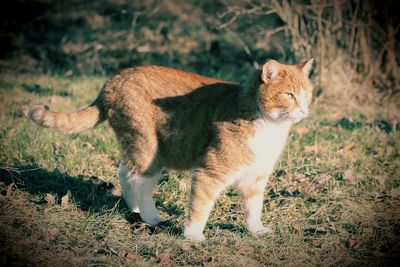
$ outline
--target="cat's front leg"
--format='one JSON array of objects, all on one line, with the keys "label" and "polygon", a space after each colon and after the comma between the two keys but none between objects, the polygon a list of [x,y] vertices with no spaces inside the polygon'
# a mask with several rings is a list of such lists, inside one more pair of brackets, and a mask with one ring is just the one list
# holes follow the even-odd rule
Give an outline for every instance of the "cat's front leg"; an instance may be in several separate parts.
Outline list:
[{"label": "cat's front leg", "polygon": [[263,206],[264,190],[266,185],[268,181],[268,177],[260,176],[254,180],[245,178],[237,182],[237,188],[243,200],[243,207],[246,226],[249,231],[254,235],[258,235],[268,233],[272,233],[272,229],[263,225],[261,219]]},{"label": "cat's front leg", "polygon": [[203,232],[205,226],[216,199],[219,195],[225,188],[225,184],[223,181],[216,178],[213,178],[205,174],[198,173],[193,177],[192,184],[192,188],[188,219],[185,225],[184,233],[184,237],[192,241],[197,241],[197,242],[205,240]]}]

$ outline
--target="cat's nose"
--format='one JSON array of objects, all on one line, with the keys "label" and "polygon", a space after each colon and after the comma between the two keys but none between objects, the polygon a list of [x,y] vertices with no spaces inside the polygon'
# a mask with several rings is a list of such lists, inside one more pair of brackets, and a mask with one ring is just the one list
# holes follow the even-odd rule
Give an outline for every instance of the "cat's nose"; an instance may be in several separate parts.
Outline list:
[{"label": "cat's nose", "polygon": [[303,114],[301,115],[305,115],[304,116],[308,114],[308,108],[306,107],[300,107],[300,112]]}]

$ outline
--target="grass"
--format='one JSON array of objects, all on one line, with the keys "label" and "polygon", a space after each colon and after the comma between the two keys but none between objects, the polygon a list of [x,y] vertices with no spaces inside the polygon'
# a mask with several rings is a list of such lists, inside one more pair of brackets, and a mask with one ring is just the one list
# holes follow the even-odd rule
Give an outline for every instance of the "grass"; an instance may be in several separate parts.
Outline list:
[{"label": "grass", "polygon": [[400,206],[399,133],[381,114],[387,113],[384,107],[378,107],[366,117],[357,108],[332,117],[332,109],[336,115],[342,106],[322,106],[323,101],[316,101],[310,119],[295,126],[291,132],[288,145],[265,192],[265,207],[263,222],[274,229],[274,234],[253,238],[245,229],[238,194],[233,190],[220,197],[208,222],[205,234],[208,240],[199,244],[192,244],[182,238],[182,228],[187,210],[189,181],[186,174],[166,173],[155,191],[158,209],[172,222],[161,227],[148,227],[136,216],[129,214],[122,200],[116,170],[119,163],[118,145],[111,130],[106,123],[93,130],[79,134],[65,135],[38,127],[23,117],[19,107],[31,103],[46,103],[54,110],[66,111],[87,105],[94,99],[106,77],[85,76],[70,78],[58,76],[18,74],[0,73],[0,126],[0,210],[0,262],[4,265],[96,266],[113,265],[149,265],[288,266],[373,266],[394,264],[399,255],[400,216],[398,212]]}]

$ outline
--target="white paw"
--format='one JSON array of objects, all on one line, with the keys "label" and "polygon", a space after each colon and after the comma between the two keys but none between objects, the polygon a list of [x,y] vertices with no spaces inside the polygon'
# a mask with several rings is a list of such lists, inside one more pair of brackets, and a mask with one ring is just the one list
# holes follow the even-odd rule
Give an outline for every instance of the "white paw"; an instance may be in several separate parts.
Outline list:
[{"label": "white paw", "polygon": [[205,240],[205,237],[201,231],[197,231],[193,229],[187,228],[185,228],[184,233],[184,237],[189,240],[195,242],[201,242]]},{"label": "white paw", "polygon": [[147,219],[142,218],[145,223],[150,225],[151,226],[155,226],[160,223],[165,221],[167,220],[160,216],[156,216],[158,217],[149,218],[145,218]]},{"label": "white paw", "polygon": [[137,207],[133,207],[131,210],[131,212],[136,213],[140,213],[140,211],[138,207],[136,206]]},{"label": "white paw", "polygon": [[271,228],[262,226],[263,227],[258,227],[253,229],[249,229],[250,232],[255,236],[267,234],[269,234],[273,233],[273,230]]}]

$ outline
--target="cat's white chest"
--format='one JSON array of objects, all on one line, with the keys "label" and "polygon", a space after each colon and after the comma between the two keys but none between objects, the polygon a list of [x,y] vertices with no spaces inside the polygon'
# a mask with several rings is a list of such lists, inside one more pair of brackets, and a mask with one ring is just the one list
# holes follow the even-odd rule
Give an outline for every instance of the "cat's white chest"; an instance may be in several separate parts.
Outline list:
[{"label": "cat's white chest", "polygon": [[275,164],[279,158],[285,145],[290,127],[291,123],[287,122],[283,123],[274,123],[263,120],[259,120],[254,122],[255,131],[254,135],[248,139],[248,145],[253,155],[254,155],[249,167],[252,169],[252,172],[259,173],[259,175],[263,174],[267,172],[271,172]]}]

